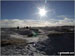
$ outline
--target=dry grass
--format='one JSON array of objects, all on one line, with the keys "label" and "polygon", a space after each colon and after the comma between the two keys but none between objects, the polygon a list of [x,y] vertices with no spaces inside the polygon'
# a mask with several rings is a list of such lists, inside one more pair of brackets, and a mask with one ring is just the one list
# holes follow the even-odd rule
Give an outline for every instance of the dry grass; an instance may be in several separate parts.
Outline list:
[{"label": "dry grass", "polygon": [[13,38],[14,39],[6,40],[1,40],[1,46],[12,45],[21,45],[25,44],[26,46],[27,42],[26,40]]}]

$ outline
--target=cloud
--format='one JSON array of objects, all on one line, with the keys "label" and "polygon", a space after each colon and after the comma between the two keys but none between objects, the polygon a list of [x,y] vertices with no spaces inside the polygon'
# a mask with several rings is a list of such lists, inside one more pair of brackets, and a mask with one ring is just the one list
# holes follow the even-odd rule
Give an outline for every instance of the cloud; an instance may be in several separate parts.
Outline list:
[{"label": "cloud", "polygon": [[21,26],[19,27],[30,26],[34,26],[32,27],[41,26],[56,26],[69,25],[74,25],[74,23],[73,19],[70,19],[66,17],[64,19],[60,20],[55,20],[57,19],[53,20],[55,19],[43,20],[30,20],[18,19],[13,19],[7,20],[9,19],[0,20],[0,26],[3,27],[14,27]]},{"label": "cloud", "polygon": [[65,17],[63,20],[58,20],[60,21],[56,22],[56,25],[60,25],[58,26],[65,25],[74,25],[74,23],[73,19],[70,19]]}]

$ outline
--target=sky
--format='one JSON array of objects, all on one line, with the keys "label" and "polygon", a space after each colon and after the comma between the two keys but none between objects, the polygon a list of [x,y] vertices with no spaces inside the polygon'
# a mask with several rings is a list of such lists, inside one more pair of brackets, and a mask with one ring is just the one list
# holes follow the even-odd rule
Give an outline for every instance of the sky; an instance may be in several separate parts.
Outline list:
[{"label": "sky", "polygon": [[[72,1],[48,1],[46,0],[46,2],[44,1],[2,1],[1,4],[1,21],[0,19],[1,23],[0,21],[2,27],[14,27],[18,26],[22,27],[27,26],[56,26],[69,25],[73,25],[74,19],[74,2]],[[43,8],[45,5],[46,12],[47,10],[46,16],[41,17],[38,13],[39,11],[38,7],[39,8]]]}]

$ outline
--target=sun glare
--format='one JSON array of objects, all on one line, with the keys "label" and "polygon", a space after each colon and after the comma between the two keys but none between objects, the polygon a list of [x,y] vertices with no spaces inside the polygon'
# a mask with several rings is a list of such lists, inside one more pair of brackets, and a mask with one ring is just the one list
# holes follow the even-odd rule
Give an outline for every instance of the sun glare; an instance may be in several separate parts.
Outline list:
[{"label": "sun glare", "polygon": [[45,16],[47,12],[45,9],[46,8],[39,8],[39,15],[41,16]]}]

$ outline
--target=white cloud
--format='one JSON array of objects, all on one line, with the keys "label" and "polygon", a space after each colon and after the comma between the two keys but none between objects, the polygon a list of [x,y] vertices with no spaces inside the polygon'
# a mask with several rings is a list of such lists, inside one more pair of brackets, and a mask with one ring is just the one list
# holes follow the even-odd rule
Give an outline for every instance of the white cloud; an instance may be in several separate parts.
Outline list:
[{"label": "white cloud", "polygon": [[74,23],[73,19],[70,19],[65,17],[63,20],[58,20],[60,21],[56,22],[56,25],[60,25],[58,26],[65,25],[74,25]]},{"label": "white cloud", "polygon": [[64,19],[60,20],[56,20],[52,19],[48,20],[27,20],[21,19],[23,20],[19,19],[13,19],[7,20],[9,19],[0,20],[0,26],[3,27],[14,27],[21,26],[19,27],[30,26],[56,26],[69,25],[73,25],[74,22],[73,19],[70,19],[65,17]]}]

